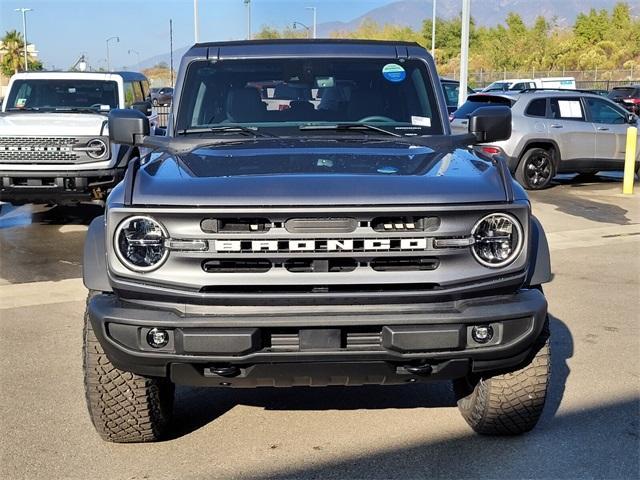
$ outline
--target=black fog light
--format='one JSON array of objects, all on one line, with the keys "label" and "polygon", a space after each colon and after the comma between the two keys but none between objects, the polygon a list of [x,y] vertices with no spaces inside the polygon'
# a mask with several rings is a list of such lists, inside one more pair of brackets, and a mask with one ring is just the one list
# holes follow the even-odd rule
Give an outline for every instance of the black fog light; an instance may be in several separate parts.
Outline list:
[{"label": "black fog light", "polygon": [[168,344],[169,340],[169,335],[168,331],[162,329],[154,328],[147,333],[146,339],[149,345],[153,348],[160,348],[164,347]]},{"label": "black fog light", "polygon": [[481,326],[474,326],[471,333],[472,337],[475,342],[483,344],[489,342],[493,337],[494,332],[492,327],[487,325]]}]

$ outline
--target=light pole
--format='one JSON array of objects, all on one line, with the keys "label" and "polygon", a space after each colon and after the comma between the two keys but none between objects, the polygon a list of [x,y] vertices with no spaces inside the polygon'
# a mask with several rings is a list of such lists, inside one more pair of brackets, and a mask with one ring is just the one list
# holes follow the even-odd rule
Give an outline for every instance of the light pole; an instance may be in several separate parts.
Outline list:
[{"label": "light pole", "polygon": [[432,29],[431,50],[431,54],[435,62],[435,44],[436,22],[436,8],[437,0],[433,0],[432,17]]},{"label": "light pole", "polygon": [[140,69],[140,56],[139,52],[133,49],[129,49],[128,52],[129,56],[130,55],[133,53],[137,55],[138,63],[138,69]]},{"label": "light pole", "polygon": [[246,8],[247,34],[247,40],[251,40],[252,36],[251,17],[251,0],[243,0]]},{"label": "light pole", "polygon": [[316,39],[317,37],[317,8],[315,7],[305,7],[306,9],[311,10],[312,10],[313,14],[313,28],[312,32],[313,32],[312,38]]},{"label": "light pole", "polygon": [[194,35],[195,43],[199,43],[199,27],[198,6],[198,0],[194,0],[193,2],[194,16]]},{"label": "light pole", "polygon": [[460,80],[458,102],[458,106],[461,106],[466,100],[467,96],[468,74],[468,61],[469,39],[470,17],[470,0],[462,0],[462,14],[461,45],[460,68]]},{"label": "light pole", "polygon": [[307,32],[307,37],[308,39],[311,32],[311,28],[303,23],[302,22],[294,21],[293,24],[293,29],[296,29],[298,25],[299,26],[303,27]]},{"label": "light pole", "polygon": [[120,41],[118,36],[113,36],[106,39],[106,46],[107,58],[106,56],[107,64],[107,71],[110,71],[110,58],[109,45],[109,41],[114,40],[118,43]]},{"label": "light pole", "polygon": [[18,8],[13,10],[22,14],[23,28],[24,52],[24,60],[25,68],[24,66],[25,71],[28,71],[28,64],[27,41],[26,17],[26,12],[33,11],[33,9],[29,8]]}]

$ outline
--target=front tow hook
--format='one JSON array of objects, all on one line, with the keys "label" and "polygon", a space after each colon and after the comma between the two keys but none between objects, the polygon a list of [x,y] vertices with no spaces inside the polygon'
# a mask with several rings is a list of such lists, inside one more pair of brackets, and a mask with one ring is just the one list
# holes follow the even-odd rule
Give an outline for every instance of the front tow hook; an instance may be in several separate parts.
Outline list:
[{"label": "front tow hook", "polygon": [[213,374],[224,377],[234,377],[240,374],[240,370],[237,366],[222,366],[220,367],[212,367],[208,370]]},{"label": "front tow hook", "polygon": [[427,375],[431,374],[433,369],[431,365],[427,364],[422,364],[424,365],[408,365],[403,368],[409,373],[416,375]]}]

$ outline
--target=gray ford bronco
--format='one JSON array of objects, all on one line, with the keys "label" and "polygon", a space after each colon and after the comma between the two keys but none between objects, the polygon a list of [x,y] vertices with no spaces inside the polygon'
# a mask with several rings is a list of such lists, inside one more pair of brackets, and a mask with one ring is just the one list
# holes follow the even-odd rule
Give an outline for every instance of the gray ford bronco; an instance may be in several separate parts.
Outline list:
[{"label": "gray ford bronco", "polygon": [[550,364],[547,304],[540,285],[550,280],[549,254],[543,228],[532,215],[526,192],[513,180],[503,159],[473,151],[472,145],[509,138],[512,113],[503,106],[478,108],[469,118],[468,134],[451,135],[443,93],[432,57],[415,43],[371,41],[295,40],[210,43],[193,45],[182,60],[166,137],[151,136],[147,117],[135,110],[113,110],[109,117],[109,134],[113,143],[148,148],[150,153],[129,165],[124,179],[109,195],[105,213],[90,224],[84,252],[84,283],[89,290],[84,331],[84,376],[89,415],[102,438],[116,443],[159,440],[170,429],[175,384],[224,388],[402,384],[452,379],[462,415],[474,430],[483,434],[518,434],[532,429],[541,415],[548,387]]}]

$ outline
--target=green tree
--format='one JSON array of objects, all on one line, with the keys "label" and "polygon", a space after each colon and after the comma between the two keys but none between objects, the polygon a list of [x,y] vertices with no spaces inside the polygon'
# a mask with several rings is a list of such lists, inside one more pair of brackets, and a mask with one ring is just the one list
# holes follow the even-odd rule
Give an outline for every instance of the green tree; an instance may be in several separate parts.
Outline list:
[{"label": "green tree", "polygon": [[[6,32],[4,36],[0,40],[0,49],[2,53],[2,62],[0,65],[0,69],[4,75],[10,76],[24,69],[24,43],[22,34],[14,30]],[[42,70],[42,63],[27,52],[27,61],[30,70]]]}]

